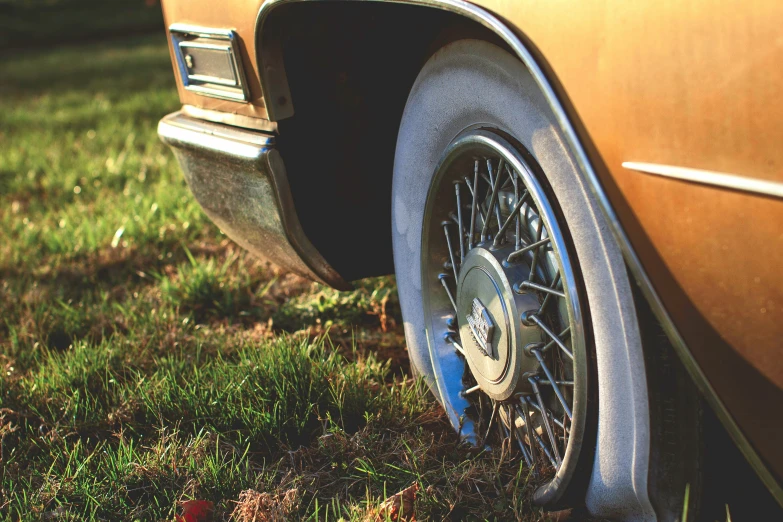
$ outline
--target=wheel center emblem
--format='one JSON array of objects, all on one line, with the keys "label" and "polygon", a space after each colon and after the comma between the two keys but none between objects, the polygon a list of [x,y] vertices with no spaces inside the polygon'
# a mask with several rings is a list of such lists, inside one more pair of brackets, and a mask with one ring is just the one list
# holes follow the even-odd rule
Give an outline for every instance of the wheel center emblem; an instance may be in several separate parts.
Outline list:
[{"label": "wheel center emblem", "polygon": [[495,355],[492,350],[492,340],[495,328],[491,318],[487,310],[478,298],[474,298],[472,302],[472,308],[471,312],[467,317],[468,324],[472,334],[482,353],[486,356],[494,357]]}]

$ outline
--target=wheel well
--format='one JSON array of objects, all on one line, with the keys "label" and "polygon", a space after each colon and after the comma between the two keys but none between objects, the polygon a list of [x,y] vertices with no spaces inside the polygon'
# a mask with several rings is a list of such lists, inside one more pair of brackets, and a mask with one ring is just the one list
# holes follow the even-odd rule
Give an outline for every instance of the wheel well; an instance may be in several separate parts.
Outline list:
[{"label": "wheel well", "polygon": [[[279,136],[277,143],[285,164],[297,213],[305,234],[331,265],[347,280],[393,273],[391,234],[391,190],[394,155],[398,129],[409,92],[421,67],[435,51],[451,41],[466,38],[482,39],[507,47],[492,31],[460,15],[426,7],[375,2],[302,2],[282,5],[269,14],[263,25],[264,34],[274,35],[274,46],[288,84],[291,100],[281,97],[278,101],[293,107],[293,114],[278,122]],[[267,35],[258,43],[270,41]]]}]

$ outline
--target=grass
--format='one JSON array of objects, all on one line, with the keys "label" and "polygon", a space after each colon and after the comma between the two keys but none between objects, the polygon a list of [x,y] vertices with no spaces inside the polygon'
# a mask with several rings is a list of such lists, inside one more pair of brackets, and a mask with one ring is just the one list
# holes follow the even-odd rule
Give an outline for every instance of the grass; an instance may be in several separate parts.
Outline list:
[{"label": "grass", "polygon": [[158,36],[128,38],[110,43],[0,58],[0,281],[0,520],[171,520],[185,499],[214,501],[216,520],[249,520],[254,509],[276,520],[375,520],[383,499],[414,484],[419,488],[415,503],[416,519],[546,519],[529,505],[528,475],[518,461],[500,453],[487,454],[461,444],[428,394],[410,377],[393,278],[364,281],[354,291],[341,293],[321,287],[246,255],[206,219],[190,195],[172,155],[156,138],[157,120],[178,106],[165,39]]}]

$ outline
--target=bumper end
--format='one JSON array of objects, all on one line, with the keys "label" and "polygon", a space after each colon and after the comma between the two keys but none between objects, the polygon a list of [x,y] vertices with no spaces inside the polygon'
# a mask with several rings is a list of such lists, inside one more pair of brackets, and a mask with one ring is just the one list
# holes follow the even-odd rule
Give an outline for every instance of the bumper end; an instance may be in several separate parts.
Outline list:
[{"label": "bumper end", "polygon": [[303,232],[296,214],[283,162],[275,146],[274,135],[199,120],[177,112],[164,117],[158,125],[158,133],[162,141],[172,148],[192,192],[208,216],[234,241],[255,255],[265,258],[290,271],[338,289],[348,289],[352,287],[340,276],[312,245]]}]

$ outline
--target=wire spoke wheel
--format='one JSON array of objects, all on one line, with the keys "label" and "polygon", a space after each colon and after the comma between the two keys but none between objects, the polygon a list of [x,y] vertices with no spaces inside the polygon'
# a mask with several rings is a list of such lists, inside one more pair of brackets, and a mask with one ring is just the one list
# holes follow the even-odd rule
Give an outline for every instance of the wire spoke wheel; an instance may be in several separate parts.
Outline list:
[{"label": "wire spoke wheel", "polygon": [[496,132],[477,129],[464,132],[446,149],[433,177],[426,203],[422,237],[422,289],[429,343],[438,389],[447,411],[465,438],[479,445],[509,444],[543,484],[536,492],[537,503],[555,503],[572,477],[585,432],[587,401],[587,362],[585,329],[574,256],[569,254],[569,239],[558,209],[532,156]]}]

